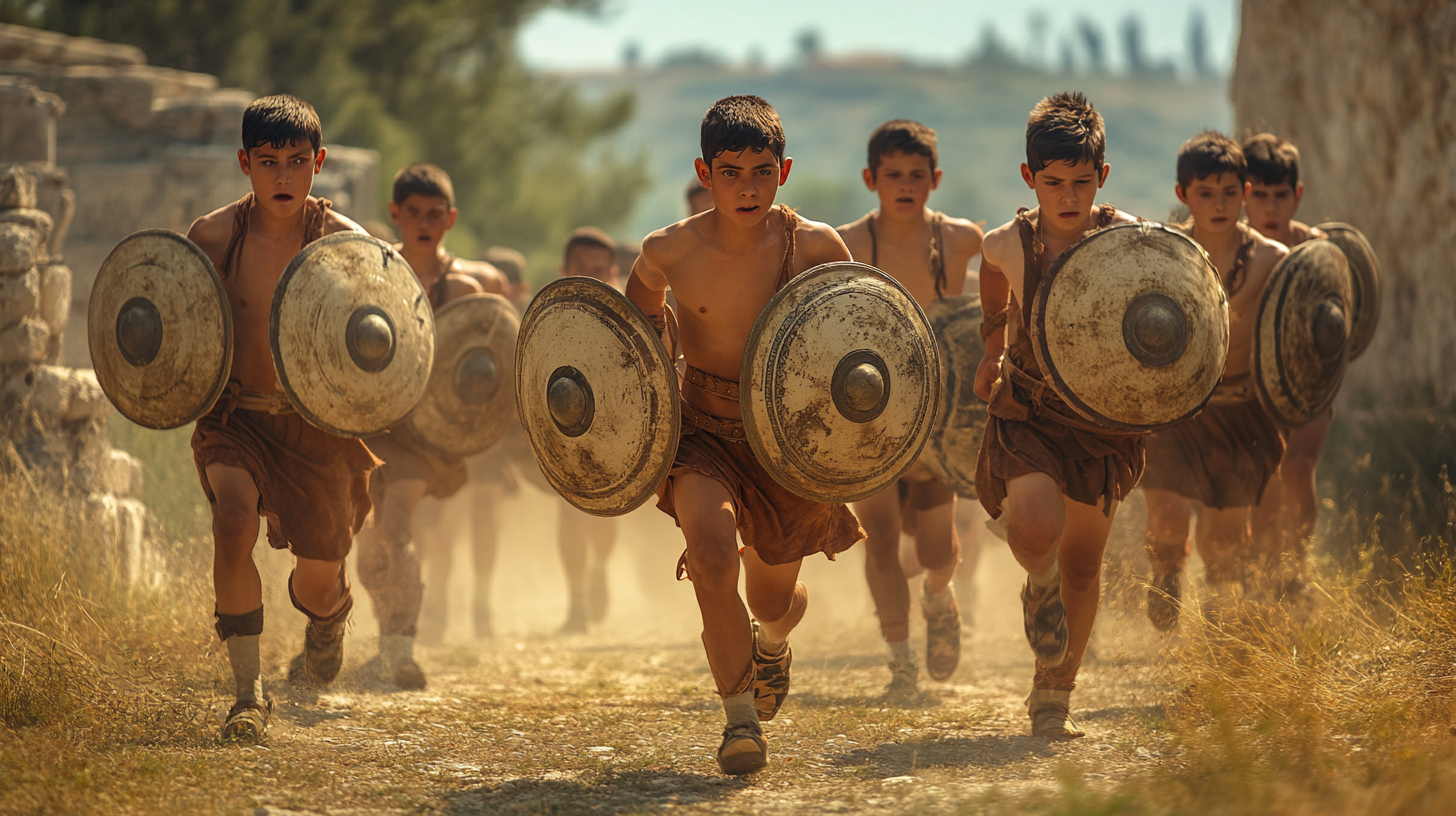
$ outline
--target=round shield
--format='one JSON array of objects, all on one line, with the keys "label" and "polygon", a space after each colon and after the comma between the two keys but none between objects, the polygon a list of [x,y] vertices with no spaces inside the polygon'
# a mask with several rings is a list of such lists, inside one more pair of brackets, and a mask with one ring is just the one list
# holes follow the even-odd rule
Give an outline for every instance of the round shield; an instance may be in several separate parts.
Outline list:
[{"label": "round shield", "polygon": [[151,229],[135,233],[118,244],[99,268],[88,308],[88,342],[99,385],[121,414],[137,424],[154,429],[170,429],[192,422],[210,410],[229,379],[233,349],[232,311],[220,279],[207,255],[185,236],[167,230]]},{"label": "round shield", "polygon": [[436,354],[424,396],[405,421],[422,440],[457,459],[482,451],[501,440],[515,418],[514,370],[516,337],[521,322],[507,300],[495,294],[476,294],[452,300],[434,314]]},{"label": "round shield", "polygon": [[939,405],[928,441],[921,459],[941,483],[968,498],[975,498],[974,479],[981,440],[987,421],[987,405],[974,392],[975,375],[986,350],[980,331],[983,317],[979,297],[974,294],[938,299],[927,306],[924,313],[932,328],[941,359],[944,396]]},{"label": "round shield", "polygon": [[1031,331],[1037,361],[1059,396],[1078,413],[1099,426],[1126,431],[1150,431],[1170,427],[1196,414],[1212,395],[1223,374],[1229,346],[1229,320],[1226,296],[1216,271],[1203,249],[1182,233],[1152,222],[1121,224],[1091,234],[1066,251],[1045,274],[1032,300]]},{"label": "round shield", "polygon": [[1347,365],[1350,343],[1351,285],[1346,256],[1334,243],[1324,240],[1311,240],[1299,245],[1280,261],[1270,275],[1260,302],[1254,348],[1254,374],[1261,403],[1279,423],[1291,426],[1304,425],[1326,410],[1337,392]]},{"label": "round shield", "polygon": [[1328,222],[1315,227],[1327,234],[1331,243],[1335,244],[1346,255],[1351,277],[1351,301],[1349,355],[1351,361],[1360,356],[1373,338],[1380,316],[1380,273],[1378,260],[1366,237],[1354,227],[1340,222]]},{"label": "round shield", "polygon": [[424,395],[434,357],[435,335],[431,304],[410,266],[389,244],[360,232],[336,232],[308,245],[288,264],[275,289],[270,316],[270,344],[276,372],[285,393],[303,417],[316,426],[335,435],[363,437],[380,433],[404,419]]},{"label": "round shield", "polygon": [[868,497],[892,483],[916,462],[927,440],[941,394],[941,365],[931,329],[915,300],[901,285],[871,266],[844,261],[818,266],[799,276],[774,295],[757,319],[745,348],[741,376],[744,432],[760,463],[781,485],[804,497],[818,502],[845,503]]},{"label": "round shield", "polygon": [[644,314],[612,287],[589,277],[560,278],[539,290],[522,319],[516,347],[515,372],[516,399],[520,422],[547,482],[572,505],[599,517],[625,514],[645,502],[665,480],[675,458],[681,423],[677,374],[672,361]]}]

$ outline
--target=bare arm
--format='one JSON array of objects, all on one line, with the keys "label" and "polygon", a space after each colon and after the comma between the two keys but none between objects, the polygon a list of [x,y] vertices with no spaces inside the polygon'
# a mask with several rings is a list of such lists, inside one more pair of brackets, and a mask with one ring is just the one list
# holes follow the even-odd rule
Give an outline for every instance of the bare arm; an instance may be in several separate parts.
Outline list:
[{"label": "bare arm", "polygon": [[626,297],[641,309],[655,323],[659,320],[665,320],[666,295],[669,285],[665,273],[653,264],[656,246],[649,237],[633,267],[626,286]]},{"label": "bare arm", "polygon": [[1006,317],[1010,299],[1011,289],[1009,281],[999,267],[983,257],[979,275],[979,287],[984,318],[983,333],[986,344],[986,351],[978,368],[974,385],[975,394],[985,400],[989,400],[992,386],[1000,374],[1000,361],[1006,347]]}]

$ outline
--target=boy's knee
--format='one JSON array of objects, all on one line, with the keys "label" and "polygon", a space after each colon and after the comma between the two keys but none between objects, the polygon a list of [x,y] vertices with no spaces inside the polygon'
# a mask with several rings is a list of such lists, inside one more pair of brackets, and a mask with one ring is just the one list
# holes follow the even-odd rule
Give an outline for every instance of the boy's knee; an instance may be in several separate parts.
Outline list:
[{"label": "boy's knee", "polygon": [[1054,520],[1041,515],[1026,513],[1013,513],[1008,524],[1008,537],[1019,548],[1038,550],[1049,549],[1055,544],[1061,533],[1061,525]]},{"label": "boy's knee", "polygon": [[220,501],[212,507],[215,542],[219,550],[231,552],[243,549],[250,552],[256,538],[258,513],[255,507],[250,507],[238,502]]},{"label": "boy's knee", "polygon": [[716,543],[701,543],[696,546],[690,546],[688,552],[689,569],[694,585],[706,588],[720,589],[724,586],[728,586],[736,593],[739,568],[739,558],[735,543],[714,542]]}]

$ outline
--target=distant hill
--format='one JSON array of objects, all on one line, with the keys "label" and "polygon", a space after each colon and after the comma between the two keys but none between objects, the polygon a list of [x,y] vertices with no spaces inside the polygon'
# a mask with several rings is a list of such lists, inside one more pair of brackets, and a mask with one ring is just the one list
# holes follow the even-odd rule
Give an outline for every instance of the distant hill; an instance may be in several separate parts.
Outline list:
[{"label": "distant hill", "polygon": [[683,190],[692,173],[701,116],[716,98],[737,93],[755,93],[773,103],[784,119],[793,172],[779,199],[801,209],[806,216],[838,225],[870,210],[876,202],[860,181],[868,135],[882,121],[896,117],[921,120],[938,131],[944,182],[931,199],[932,207],[993,225],[1009,220],[1019,206],[1034,206],[1033,196],[1020,179],[1026,116],[1038,98],[1068,89],[1085,91],[1107,121],[1111,175],[1100,199],[1147,218],[1162,220],[1174,204],[1174,162],[1180,143],[1205,128],[1230,129],[1233,118],[1225,79],[1185,81],[1170,79],[1050,74],[1027,70],[987,69],[944,69],[878,63],[807,66],[768,74],[692,65],[648,72],[570,78],[589,97],[628,87],[637,93],[637,115],[614,143],[649,164],[655,187],[642,200],[623,239],[635,239],[684,215]]}]

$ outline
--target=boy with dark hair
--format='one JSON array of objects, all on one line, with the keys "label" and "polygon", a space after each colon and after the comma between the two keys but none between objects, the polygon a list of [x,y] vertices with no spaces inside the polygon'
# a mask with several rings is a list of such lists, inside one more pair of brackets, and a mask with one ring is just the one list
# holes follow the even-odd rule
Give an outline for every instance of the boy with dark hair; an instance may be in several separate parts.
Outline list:
[{"label": "boy with dark hair", "polygon": [[1026,635],[1037,660],[1033,688],[1027,701],[1033,734],[1058,740],[1084,736],[1070,715],[1070,696],[1099,606],[1101,559],[1116,508],[1137,483],[1143,467],[1143,435],[1120,433],[1075,419],[1079,415],[1048,388],[1033,349],[1028,305],[1050,265],[1091,231],[1136,219],[1108,205],[1094,202],[1111,169],[1105,163],[1105,131],[1101,117],[1081,93],[1064,93],[1042,99],[1030,113],[1026,132],[1027,162],[1020,167],[1024,182],[1035,192],[1038,207],[1020,210],[1014,220],[990,232],[984,241],[980,285],[987,350],[976,376],[975,393],[989,402],[987,424],[977,466],[976,485],[982,504],[994,519],[1007,512],[1007,538],[1014,556],[1029,575],[1021,594]]},{"label": "boy with dark hair", "polygon": [[233,314],[234,347],[229,388],[209,413],[198,420],[191,442],[198,474],[213,516],[216,632],[227,647],[237,693],[222,730],[223,739],[257,742],[265,737],[272,706],[263,694],[258,641],[264,625],[261,580],[252,556],[261,516],[267,519],[268,542],[275,548],[290,548],[297,560],[288,581],[290,600],[308,618],[303,651],[289,665],[290,682],[328,684],[342,666],[345,625],[353,604],[345,566],[352,539],[370,511],[369,474],[379,463],[362,441],[334,436],[311,425],[299,415],[279,388],[269,343],[269,306],[283,270],[306,245],[334,231],[362,231],[355,223],[331,211],[331,202],[309,196],[314,175],[322,169],[326,156],[317,115],[307,102],[282,94],[255,100],[244,112],[239,163],[253,190],[240,200],[196,220],[187,233],[219,271]]},{"label": "boy with dark hair", "polygon": [[[960,559],[955,527],[955,492],[937,481],[925,466],[917,466],[884,491],[854,504],[854,512],[867,532],[866,576],[891,656],[889,693],[898,697],[915,693],[919,668],[909,642],[910,594],[900,560],[901,526],[913,529],[918,561],[926,570],[920,607],[927,623],[926,668],[933,680],[947,680],[959,664],[962,620],[951,583]],[[863,183],[879,197],[879,209],[837,230],[855,259],[882,270],[904,285],[922,307],[941,298],[961,295],[970,259],[980,252],[983,233],[978,224],[928,209],[927,199],[941,181],[935,130],[917,122],[894,119],[879,126],[870,137]]]},{"label": "boy with dark hair", "polygon": [[[465,464],[430,447],[403,422],[367,442],[373,452],[385,461],[369,487],[376,509],[373,525],[360,535],[359,576],[372,598],[380,629],[379,669],[383,678],[403,688],[422,689],[427,679],[413,657],[423,593],[417,549],[416,511],[424,495],[444,499],[456,493],[466,481]],[[395,176],[390,213],[401,232],[402,242],[396,247],[408,261],[436,310],[455,298],[484,291],[476,278],[461,271],[461,262],[446,252],[442,240],[457,218],[450,179],[438,166],[416,163],[400,170]]]},{"label": "boy with dark hair", "polygon": [[696,215],[713,207],[713,202],[711,191],[703,185],[696,176],[686,185],[686,202],[688,216]]},{"label": "boy with dark hair", "polygon": [[[674,517],[687,540],[683,562],[690,575],[704,625],[703,642],[728,723],[716,756],[723,773],[744,774],[766,767],[768,750],[759,721],[773,719],[788,693],[791,659],[788,637],[807,609],[807,588],[797,580],[802,558],[821,551],[832,558],[864,537],[848,507],[811,502],[780,486],[764,469],[743,437],[737,380],[749,331],[773,294],[795,276],[819,264],[852,259],[833,228],[803,219],[773,201],[791,169],[779,116],[767,102],[757,96],[734,96],[717,101],[700,124],[702,159],[694,161],[700,180],[712,192],[715,208],[650,234],[629,280],[626,294],[662,329],[667,288],[677,295],[681,347],[687,364],[683,387],[683,433],[669,477],[659,492],[658,508]],[[737,590],[740,568],[746,575],[747,608]]]},{"label": "boy with dark hair", "polygon": [[1190,236],[1207,251],[1223,283],[1229,303],[1229,350],[1223,378],[1210,401],[1196,417],[1148,438],[1147,466],[1142,483],[1148,510],[1147,548],[1153,573],[1148,596],[1148,616],[1156,628],[1170,631],[1178,622],[1182,571],[1186,562],[1192,510],[1197,505],[1197,528],[1194,535],[1216,603],[1230,603],[1243,580],[1249,557],[1249,515],[1279,465],[1285,446],[1278,427],[1258,402],[1252,370],[1252,352],[1260,302],[1271,271],[1288,249],[1240,223],[1240,209],[1249,191],[1247,163],[1238,144],[1222,134],[1208,131],[1187,141],[1178,153],[1176,195],[1191,211]]},{"label": "boy with dark hair", "polygon": [[[609,603],[609,590],[607,578],[607,561],[615,545],[618,529],[618,518],[593,516],[575,508],[561,500],[558,513],[558,549],[568,580],[568,613],[566,621],[560,630],[561,634],[583,634],[590,624],[605,620]],[[578,228],[569,234],[564,247],[559,277],[580,276],[597,279],[615,288],[620,288],[616,244],[603,230],[589,226]]]},{"label": "boy with dark hair", "polygon": [[[1262,568],[1272,571],[1284,566],[1291,571],[1287,585],[1270,587],[1297,598],[1303,593],[1307,544],[1319,515],[1314,474],[1332,423],[1334,407],[1302,427],[1285,430],[1285,454],[1253,514],[1252,523],[1255,554]],[[1279,241],[1291,249],[1308,240],[1328,237],[1323,232],[1294,219],[1305,189],[1300,177],[1298,148],[1287,140],[1265,132],[1246,139],[1242,146],[1248,163],[1251,187],[1245,206],[1248,224],[1268,239]]]}]

